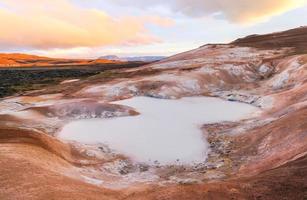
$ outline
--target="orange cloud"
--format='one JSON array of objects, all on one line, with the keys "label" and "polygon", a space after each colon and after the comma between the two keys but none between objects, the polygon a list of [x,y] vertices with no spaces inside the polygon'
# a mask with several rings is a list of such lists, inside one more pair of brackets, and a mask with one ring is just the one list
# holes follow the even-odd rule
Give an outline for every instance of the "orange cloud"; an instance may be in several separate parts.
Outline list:
[{"label": "orange cloud", "polygon": [[0,1],[5,7],[0,8],[0,23],[1,27],[0,36],[0,45],[7,47],[26,47],[42,49],[51,48],[93,47],[106,45],[123,44],[146,44],[160,41],[156,37],[152,36],[143,26],[147,23],[152,23],[162,25],[169,22],[169,20],[156,17],[154,19],[142,19],[134,17],[119,17],[115,18],[108,15],[101,10],[80,8],[74,5],[68,0],[13,0],[2,0]]},{"label": "orange cloud", "polygon": [[[161,5],[168,6],[171,10],[190,16],[194,17],[198,17],[209,16],[215,14],[222,14],[228,21],[236,23],[250,24],[259,22],[264,21],[270,19],[273,15],[278,15],[301,6],[306,5],[307,0],[166,0],[134,0],[133,3],[134,6],[147,7],[151,7],[155,5]],[[121,3],[127,5],[131,5],[131,0],[111,0],[114,2]]]},{"label": "orange cloud", "polygon": [[[268,20],[273,16],[281,14],[306,4],[307,0],[217,0],[212,2],[207,1],[208,7],[212,13],[219,12],[223,13],[228,20],[236,23],[247,24],[251,24]],[[193,10],[187,10],[187,12],[193,12]],[[199,2],[201,0],[194,0],[195,2]],[[184,0],[179,0],[183,4]]]}]

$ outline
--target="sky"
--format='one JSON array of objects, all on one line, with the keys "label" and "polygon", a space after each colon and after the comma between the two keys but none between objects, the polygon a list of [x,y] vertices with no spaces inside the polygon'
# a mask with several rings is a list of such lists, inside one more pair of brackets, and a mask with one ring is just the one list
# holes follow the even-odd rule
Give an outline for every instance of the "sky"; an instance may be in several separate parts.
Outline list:
[{"label": "sky", "polygon": [[52,57],[71,58],[95,58],[105,55],[134,56],[143,56],[148,55],[167,56],[193,49],[208,43],[226,43],[251,34],[260,34],[274,32],[307,25],[307,0],[169,0],[33,0],[0,0],[0,52],[15,52],[33,54]]}]

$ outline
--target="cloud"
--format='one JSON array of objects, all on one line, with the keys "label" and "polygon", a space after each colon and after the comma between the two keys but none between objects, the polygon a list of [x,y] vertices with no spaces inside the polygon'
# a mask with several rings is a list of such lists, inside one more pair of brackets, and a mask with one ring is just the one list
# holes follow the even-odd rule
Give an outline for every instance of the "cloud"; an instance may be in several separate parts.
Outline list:
[{"label": "cloud", "polygon": [[[135,0],[133,5],[137,5],[143,7],[151,7],[157,5],[164,5],[168,6],[171,10],[193,17],[200,17],[214,15],[221,15],[227,20],[231,22],[238,23],[249,24],[264,21],[275,15],[278,15],[301,6],[306,5],[307,0],[167,0],[169,1],[161,0]],[[128,0],[111,0],[114,2],[125,4],[132,3]]]},{"label": "cloud", "polygon": [[146,30],[145,25],[148,23],[165,26],[170,24],[170,20],[155,16],[140,18],[130,16],[118,17],[113,17],[100,10],[94,9],[82,8],[75,5],[70,0],[4,0],[0,0],[0,23],[1,27],[0,36],[0,46],[3,48],[28,48],[39,49],[62,48],[87,47],[92,47],[117,44],[124,45],[147,44],[159,42],[158,38],[152,35]]}]

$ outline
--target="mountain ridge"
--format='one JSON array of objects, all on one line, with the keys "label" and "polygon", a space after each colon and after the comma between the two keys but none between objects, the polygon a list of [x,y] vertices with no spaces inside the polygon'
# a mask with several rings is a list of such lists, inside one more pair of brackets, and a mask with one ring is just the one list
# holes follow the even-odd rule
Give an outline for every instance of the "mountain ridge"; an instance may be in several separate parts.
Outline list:
[{"label": "mountain ridge", "polygon": [[88,65],[107,64],[119,64],[124,63],[123,61],[119,61],[103,59],[75,59],[57,58],[53,58],[42,56],[28,54],[20,53],[0,53],[0,68],[4,68],[11,67],[11,68],[18,67],[29,67],[27,68],[36,67],[49,67],[53,66],[57,67],[66,66],[84,66]]},{"label": "mountain ridge", "polygon": [[135,61],[148,62],[152,62],[159,61],[167,57],[163,56],[138,56],[124,57],[120,57],[116,55],[105,55],[107,56],[102,56],[97,59],[101,59],[111,60],[122,61]]}]

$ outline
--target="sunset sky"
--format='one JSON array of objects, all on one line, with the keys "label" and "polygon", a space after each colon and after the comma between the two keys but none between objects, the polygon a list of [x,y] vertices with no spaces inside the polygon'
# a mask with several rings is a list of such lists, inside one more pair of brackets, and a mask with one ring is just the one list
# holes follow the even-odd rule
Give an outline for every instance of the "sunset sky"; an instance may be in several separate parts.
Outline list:
[{"label": "sunset sky", "polygon": [[192,49],[207,43],[229,42],[239,37],[257,33],[267,33],[307,25],[307,0],[200,0],[66,0],[0,0],[0,52],[17,52],[56,57],[87,58],[94,58],[108,54],[114,54],[122,56],[149,55],[170,55]]}]

